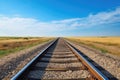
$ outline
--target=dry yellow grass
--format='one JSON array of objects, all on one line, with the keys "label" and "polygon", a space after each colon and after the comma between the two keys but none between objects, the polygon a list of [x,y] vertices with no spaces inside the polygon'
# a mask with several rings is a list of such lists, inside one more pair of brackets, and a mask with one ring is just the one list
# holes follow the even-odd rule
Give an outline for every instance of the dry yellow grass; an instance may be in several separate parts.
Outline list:
[{"label": "dry yellow grass", "polygon": [[6,38],[0,38],[0,56],[3,55],[4,55],[14,52],[27,48],[34,46],[41,43],[46,42],[54,38],[43,38],[45,37],[37,38],[28,38],[24,37],[20,38],[8,38],[4,37]]},{"label": "dry yellow grass", "polygon": [[11,42],[9,43],[14,42],[19,42],[30,41],[42,39],[45,40],[43,39],[48,39],[46,38],[29,38],[31,39],[27,38],[29,39],[25,38],[21,38],[15,39],[9,38],[11,39],[2,39],[1,38],[0,43],[6,43],[7,41],[7,43]]},{"label": "dry yellow grass", "polygon": [[96,42],[107,43],[116,44],[120,44],[120,37],[71,37],[71,38],[80,40],[89,41]]},{"label": "dry yellow grass", "polygon": [[17,42],[21,42],[28,41],[39,40],[37,39],[32,39],[28,40],[22,39],[13,40],[15,39],[12,39],[8,40],[0,40],[0,43],[4,43],[8,42],[6,43]]},{"label": "dry yellow grass", "polygon": [[99,50],[104,53],[109,53],[115,55],[120,56],[120,37],[69,37],[68,39],[72,41],[77,42],[77,43],[86,45],[90,47],[92,47]]},{"label": "dry yellow grass", "polygon": [[0,40],[0,50],[3,50],[17,47],[22,46],[24,46],[35,43],[42,42],[49,40],[51,38],[29,38],[31,39],[25,38],[23,38],[15,39],[10,38],[6,40]]}]

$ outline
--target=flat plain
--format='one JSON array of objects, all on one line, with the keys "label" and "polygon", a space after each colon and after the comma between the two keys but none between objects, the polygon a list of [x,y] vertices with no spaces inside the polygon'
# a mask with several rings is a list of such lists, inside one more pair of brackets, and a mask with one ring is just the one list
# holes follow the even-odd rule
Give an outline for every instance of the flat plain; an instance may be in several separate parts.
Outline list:
[{"label": "flat plain", "polygon": [[8,54],[16,52],[24,49],[27,48],[34,46],[41,43],[46,42],[52,39],[53,38],[49,38],[45,37],[47,38],[43,37],[0,37],[0,57],[2,57],[8,55]]},{"label": "flat plain", "polygon": [[70,37],[66,38],[68,39],[75,42],[79,44],[83,44],[96,49],[101,51],[103,53],[108,53],[113,55],[120,56],[120,37]]}]

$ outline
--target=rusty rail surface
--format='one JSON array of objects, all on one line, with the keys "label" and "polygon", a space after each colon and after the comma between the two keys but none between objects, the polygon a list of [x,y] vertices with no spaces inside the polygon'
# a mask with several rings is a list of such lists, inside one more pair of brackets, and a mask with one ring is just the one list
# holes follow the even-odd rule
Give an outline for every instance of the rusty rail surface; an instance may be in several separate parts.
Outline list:
[{"label": "rusty rail surface", "polygon": [[[75,79],[76,80],[110,80],[103,74],[102,73],[99,69],[98,69],[91,63],[81,54],[77,51],[75,47],[73,46],[68,42],[63,39],[59,38],[55,40],[51,43],[51,44],[42,51],[34,58],[23,68],[14,76],[12,76],[14,77],[10,79],[13,80],[41,80],[41,78],[38,79],[28,78],[28,74],[32,68],[33,69],[36,69],[37,68],[38,70],[42,68],[40,66],[40,68],[36,67],[34,68],[34,66],[35,66],[37,62],[42,62],[40,61],[45,62],[51,63],[49,62],[51,61],[45,61],[40,59],[46,56],[44,55],[47,54],[51,53],[53,54],[54,52],[50,52],[48,51],[52,49],[54,51],[54,47],[55,49],[57,46],[61,46],[62,50],[61,48],[62,51],[63,44],[67,46],[68,47],[70,52],[72,52],[79,61],[79,62],[83,64],[83,67],[82,65],[81,69],[85,69],[85,70],[89,71],[90,74],[91,75],[85,78],[81,78]],[[78,67],[76,68],[56,68],[54,69],[50,68],[46,68],[42,70],[55,71],[64,71],[73,70],[77,70],[81,68]],[[68,79],[60,79],[56,78],[56,79],[45,79],[46,80],[54,80],[58,79],[59,80],[75,80],[73,79],[74,78]],[[61,58],[65,58],[64,56],[60,56],[58,57],[54,57],[58,59]],[[56,61],[52,61],[55,63],[64,63],[64,60],[63,62],[59,61],[58,62]],[[67,63],[69,63],[72,61],[67,61]],[[66,56],[69,58],[72,56]],[[66,53],[64,52],[62,53],[67,54],[67,52]],[[58,44],[57,44],[58,42],[60,43]],[[72,62],[77,62],[75,61],[74,61]],[[53,48],[51,48],[52,46]],[[65,49],[67,50],[67,48]],[[54,55],[56,55],[55,53]],[[59,55],[61,55],[60,53]],[[42,80],[44,80],[43,78]],[[61,44],[60,42],[61,41]],[[58,49],[60,50],[59,48]]]},{"label": "rusty rail surface", "polygon": [[73,46],[68,42],[66,43],[68,46],[72,51],[78,58],[85,66],[91,73],[93,75],[89,78],[92,80],[110,80],[99,70],[91,63],[85,58],[84,57],[82,54],[78,53],[74,46]]}]

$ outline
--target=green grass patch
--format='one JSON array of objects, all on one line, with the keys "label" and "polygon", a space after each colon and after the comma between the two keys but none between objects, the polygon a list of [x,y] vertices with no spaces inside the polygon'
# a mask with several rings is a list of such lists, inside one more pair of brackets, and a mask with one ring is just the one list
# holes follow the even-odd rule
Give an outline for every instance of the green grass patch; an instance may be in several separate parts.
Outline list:
[{"label": "green grass patch", "polygon": [[94,42],[92,43],[104,44],[102,45],[114,46],[120,46],[119,44],[112,43],[108,43],[98,42]]},{"label": "green grass patch", "polygon": [[103,53],[108,53],[109,51],[104,48],[101,48],[96,46],[92,44],[84,44],[90,47],[94,48],[101,51]]},{"label": "green grass patch", "polygon": [[109,51],[104,48],[101,48],[90,43],[88,43],[78,40],[80,41],[68,39],[70,41],[81,44],[86,45],[90,47],[94,48],[101,51],[103,53],[108,53]]},{"label": "green grass patch", "polygon": [[24,47],[19,47],[15,48],[6,50],[0,50],[0,57],[2,57],[8,55],[10,53],[16,52],[22,50],[26,48]]},{"label": "green grass patch", "polygon": [[42,40],[35,42],[31,43],[33,44],[24,45],[26,46],[21,46],[9,49],[4,50],[0,50],[0,58],[10,54],[13,53],[17,52],[21,50],[29,48],[42,43],[47,42],[52,39],[45,39],[47,40]]}]

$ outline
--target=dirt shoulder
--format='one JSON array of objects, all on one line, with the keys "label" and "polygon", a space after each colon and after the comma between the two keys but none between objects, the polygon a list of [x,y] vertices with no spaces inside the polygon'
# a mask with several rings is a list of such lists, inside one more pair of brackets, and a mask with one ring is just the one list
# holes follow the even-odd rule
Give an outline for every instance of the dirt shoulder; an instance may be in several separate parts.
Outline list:
[{"label": "dirt shoulder", "polygon": [[69,42],[83,53],[93,60],[94,61],[101,66],[110,73],[114,76],[120,80],[120,59],[119,61],[120,58],[117,57],[109,54],[110,53],[106,54],[101,53],[101,51],[95,49],[82,44],[80,44],[73,42]]},{"label": "dirt shoulder", "polygon": [[34,57],[42,50],[52,41],[48,41],[50,42],[45,42],[43,43],[30,48],[22,50],[13,54],[8,55],[2,58],[0,58],[0,79],[6,80],[10,80],[10,78],[14,75],[25,65]]}]

